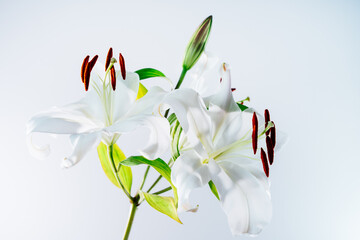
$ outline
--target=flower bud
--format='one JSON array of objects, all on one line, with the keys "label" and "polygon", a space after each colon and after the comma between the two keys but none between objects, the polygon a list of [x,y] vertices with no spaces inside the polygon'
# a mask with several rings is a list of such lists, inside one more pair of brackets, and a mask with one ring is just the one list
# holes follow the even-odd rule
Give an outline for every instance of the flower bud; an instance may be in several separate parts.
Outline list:
[{"label": "flower bud", "polygon": [[186,49],[185,55],[183,63],[183,67],[186,71],[192,68],[192,67],[197,61],[201,55],[204,50],[211,30],[212,22],[212,16],[208,16],[202,23],[195,32],[192,37]]}]

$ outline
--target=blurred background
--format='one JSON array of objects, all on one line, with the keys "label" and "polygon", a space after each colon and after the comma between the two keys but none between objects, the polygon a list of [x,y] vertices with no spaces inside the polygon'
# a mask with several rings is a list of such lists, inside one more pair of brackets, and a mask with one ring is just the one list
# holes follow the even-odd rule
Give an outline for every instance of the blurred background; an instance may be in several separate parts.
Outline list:
[{"label": "blurred background", "polygon": [[[128,215],[129,203],[124,194],[110,183],[103,172],[95,149],[90,149],[85,159],[73,168],[66,170],[60,168],[61,159],[70,153],[71,147],[67,137],[38,139],[51,143],[53,151],[48,161],[35,160],[27,151],[25,128],[27,120],[37,112],[76,101],[85,95],[80,77],[80,67],[84,56],[98,54],[103,63],[109,46],[125,56],[127,69],[133,71],[145,67],[152,67],[161,70],[175,82],[179,77],[184,50],[194,30],[209,15],[214,15],[213,26],[207,49],[231,65],[236,99],[251,97],[251,106],[261,111],[267,107],[278,128],[289,135],[289,141],[276,156],[270,175],[273,206],[273,220],[257,239],[291,240],[316,239],[357,239],[360,219],[360,179],[357,175],[360,167],[359,147],[360,91],[360,2],[353,0],[318,0],[286,1],[276,0],[216,1],[38,1],[0,1],[0,180],[0,239],[74,240],[81,239],[121,239]],[[197,214],[187,213],[180,215],[183,225],[152,209],[145,203],[138,209],[130,239],[233,239],[228,226],[226,217],[217,201],[206,187],[192,192],[192,201],[201,205]],[[126,154],[135,154],[139,144],[146,142],[137,138],[137,134],[124,136],[118,143]],[[133,169],[139,179],[142,175],[144,168],[138,167]]]}]

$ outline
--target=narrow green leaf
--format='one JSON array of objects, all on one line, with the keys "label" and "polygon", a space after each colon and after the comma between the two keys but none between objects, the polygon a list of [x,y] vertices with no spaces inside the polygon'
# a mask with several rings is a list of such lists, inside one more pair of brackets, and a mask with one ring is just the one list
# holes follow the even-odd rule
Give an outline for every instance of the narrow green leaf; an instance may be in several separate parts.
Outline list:
[{"label": "narrow green leaf", "polygon": [[248,107],[238,102],[237,103],[237,104],[241,111],[246,111],[244,110],[248,109]]},{"label": "narrow green leaf", "polygon": [[[118,166],[120,162],[127,158],[125,156],[124,154],[119,147],[115,144],[109,149],[109,147],[105,144],[101,142],[97,148],[98,153],[101,164],[104,171],[106,175],[113,184],[118,187],[121,188],[117,180],[117,178],[114,174],[109,157],[110,152],[111,153],[114,161],[115,166]],[[132,175],[131,168],[129,167],[124,166],[117,170],[117,174],[127,191],[130,192],[132,183]]]},{"label": "narrow green leaf", "polygon": [[[126,166],[121,166],[121,164],[119,169],[117,169],[117,173],[120,178],[121,181],[128,192],[131,193],[132,181],[132,171],[130,167]],[[119,163],[126,159],[126,157],[120,148],[115,144],[111,146],[112,150],[112,155],[114,160],[115,166],[119,166]]]},{"label": "narrow green leaf", "polygon": [[162,72],[156,69],[150,68],[145,68],[134,71],[139,75],[139,79],[142,80],[149,78],[156,77],[166,77]]},{"label": "narrow green leaf", "polygon": [[182,224],[182,223],[179,218],[177,212],[176,204],[175,203],[174,198],[170,197],[166,197],[157,195],[150,194],[143,192],[141,192],[141,193],[145,199],[149,204],[152,207],[156,210],[168,216],[178,222]]},{"label": "narrow green leaf", "polygon": [[216,188],[216,187],[212,181],[210,180],[208,183],[209,186],[212,192],[219,201],[220,199],[217,189]]},{"label": "narrow green leaf", "polygon": [[158,158],[154,160],[149,160],[142,156],[132,156],[128,158],[121,162],[121,165],[130,166],[134,166],[144,164],[148,165],[152,167],[162,175],[170,184],[173,190],[175,202],[175,205],[177,205],[178,197],[176,187],[172,184],[171,177],[171,170],[170,168],[162,159]]}]

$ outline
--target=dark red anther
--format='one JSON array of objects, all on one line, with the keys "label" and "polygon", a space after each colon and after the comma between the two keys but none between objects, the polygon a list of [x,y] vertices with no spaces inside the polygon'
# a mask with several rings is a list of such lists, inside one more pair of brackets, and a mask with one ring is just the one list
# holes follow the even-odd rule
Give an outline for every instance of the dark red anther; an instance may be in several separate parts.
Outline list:
[{"label": "dark red anther", "polygon": [[220,78],[220,84],[222,82],[222,78]]},{"label": "dark red anther", "polygon": [[257,151],[258,132],[258,120],[255,112],[253,113],[252,124],[253,129],[252,134],[252,145],[254,153],[255,155]]},{"label": "dark red anther", "polygon": [[261,148],[261,159],[263,166],[264,171],[267,177],[269,177],[269,167],[265,151],[264,152],[263,148]]},{"label": "dark red anther", "polygon": [[233,93],[236,89],[237,88],[231,88],[231,90]]},{"label": "dark red anther", "polygon": [[111,59],[113,56],[113,52],[112,48],[110,48],[107,55],[105,66],[105,70],[106,72],[110,64]]},{"label": "dark red anther", "polygon": [[[268,125],[269,120],[270,122],[270,115],[268,109],[265,109],[264,115],[265,119],[265,130]],[[269,130],[267,131],[266,132],[267,137],[268,136],[270,132],[270,130]]]},{"label": "dark red anther", "polygon": [[273,148],[275,147],[276,143],[276,131],[274,122],[272,122],[274,126],[270,129],[270,135],[272,143]]},{"label": "dark red anther", "polygon": [[268,136],[266,136],[266,140],[267,152],[270,165],[274,164],[273,163],[274,157],[274,149],[273,147],[271,138]]},{"label": "dark red anther", "polygon": [[88,91],[89,84],[90,80],[90,74],[98,58],[98,55],[96,55],[96,57],[95,55],[87,65],[85,71],[84,78],[84,82],[85,90]]},{"label": "dark red anther", "polygon": [[126,75],[125,62],[124,58],[120,52],[119,57],[119,61],[121,73],[123,80],[127,79],[126,78]]},{"label": "dark red anther", "polygon": [[81,78],[83,83],[84,83],[85,77],[85,71],[89,61],[89,55],[88,55],[84,58],[81,68]]},{"label": "dark red anther", "polygon": [[115,92],[116,86],[116,75],[114,66],[112,66],[112,68],[110,70],[111,82],[112,88]]}]

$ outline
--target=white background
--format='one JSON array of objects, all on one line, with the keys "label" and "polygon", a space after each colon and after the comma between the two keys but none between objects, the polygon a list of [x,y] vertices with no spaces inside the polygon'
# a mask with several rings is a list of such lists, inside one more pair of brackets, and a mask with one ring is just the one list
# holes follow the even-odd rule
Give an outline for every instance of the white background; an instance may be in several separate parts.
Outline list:
[{"label": "white background", "polygon": [[[273,220],[257,239],[293,240],[314,239],[358,239],[360,216],[359,140],[360,98],[360,2],[341,0],[263,1],[150,1],[57,1],[1,1],[0,6],[0,213],[0,239],[74,240],[81,239],[121,239],[128,212],[129,201],[103,174],[95,149],[90,149],[85,159],[71,170],[60,169],[60,160],[71,151],[67,138],[45,138],[52,143],[53,151],[48,161],[35,160],[27,151],[25,129],[26,121],[34,114],[55,105],[60,106],[77,100],[85,95],[79,74],[82,61],[85,56],[99,54],[103,63],[109,46],[125,55],[127,68],[133,71],[145,67],[153,67],[161,70],[175,82],[180,73],[183,52],[191,35],[201,21],[212,13],[214,17],[213,28],[207,49],[232,65],[233,85],[237,99],[250,96],[252,106],[261,111],[268,108],[279,129],[289,134],[289,142],[276,157],[271,173],[273,208]],[[224,214],[215,198],[205,188],[194,192],[192,200],[200,204],[199,212],[181,214],[183,226],[143,204],[139,207],[130,239],[233,239]],[[129,155],[137,149],[134,135],[120,140],[119,144]],[[134,169],[139,179],[143,171],[142,167]]]}]

